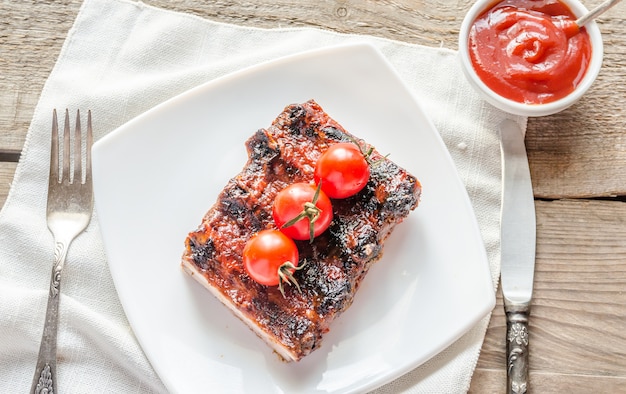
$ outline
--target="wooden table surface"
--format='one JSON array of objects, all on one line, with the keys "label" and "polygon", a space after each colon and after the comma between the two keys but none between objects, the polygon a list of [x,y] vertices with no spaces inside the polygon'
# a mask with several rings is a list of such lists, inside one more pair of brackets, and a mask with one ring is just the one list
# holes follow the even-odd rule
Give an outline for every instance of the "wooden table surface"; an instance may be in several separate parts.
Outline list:
[{"label": "wooden table surface", "polygon": [[[537,224],[537,255],[534,296],[531,321],[530,385],[534,393],[626,393],[626,4],[620,4],[598,19],[604,38],[604,63],[598,79],[582,101],[558,115],[529,119],[526,140],[536,202]],[[458,32],[463,16],[472,4],[470,0],[393,1],[357,0],[254,0],[240,1],[144,0],[148,4],[190,13],[218,21],[258,27],[311,26],[343,32],[366,34],[430,46],[456,49]],[[44,2],[26,0],[17,2],[0,1],[0,207],[4,204],[39,94],[59,54],[61,46],[81,4],[79,0]],[[505,323],[501,295],[499,291],[497,301],[470,389],[471,393],[501,393],[505,391]],[[600,0],[586,0],[587,8],[592,9]]]}]

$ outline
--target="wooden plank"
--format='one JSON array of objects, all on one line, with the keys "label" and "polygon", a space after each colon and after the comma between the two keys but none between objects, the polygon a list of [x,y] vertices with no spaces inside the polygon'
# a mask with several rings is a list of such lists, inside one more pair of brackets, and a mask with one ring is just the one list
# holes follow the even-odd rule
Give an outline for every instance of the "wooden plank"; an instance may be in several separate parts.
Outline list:
[{"label": "wooden plank", "polygon": [[[580,393],[623,393],[626,386],[626,377],[577,375],[552,373],[548,374],[539,372],[531,371],[529,378],[532,391],[528,392],[547,394]],[[498,370],[484,369],[480,367],[476,369],[469,394],[502,393],[506,393],[506,373],[504,369]]]},{"label": "wooden plank", "polygon": [[[536,201],[538,238],[534,293],[530,324],[530,360],[531,370],[545,374],[576,376],[582,382],[589,375],[589,384],[599,384],[598,376],[619,377],[626,380],[626,331],[624,327],[626,312],[626,229],[626,203],[616,201],[565,200],[552,202]],[[477,366],[479,370],[492,370],[505,372],[505,341],[506,323],[503,310],[501,292],[497,291],[497,301]],[[534,392],[569,392],[569,379],[551,380],[539,380],[534,382]],[[607,387],[595,387],[594,392],[615,392],[613,384],[619,380],[606,380]],[[547,382],[545,387],[540,382]]]},{"label": "wooden plank", "polygon": [[626,195],[626,90],[626,31],[623,27],[623,22],[626,17],[626,7],[614,7],[598,20],[604,41],[604,62],[598,78],[588,93],[575,105],[562,113],[547,117],[530,119],[528,124],[527,141],[535,194],[541,197],[552,198]]},{"label": "wooden plank", "polygon": [[6,149],[21,150],[37,102],[42,88],[55,62],[67,32],[71,26],[80,5],[80,1],[74,0],[65,5],[44,2],[26,1],[17,3],[0,2],[0,23],[2,27],[0,35],[0,113],[0,147]]},{"label": "wooden plank", "polygon": [[[623,21],[626,17],[626,7],[618,7],[612,9],[598,19],[604,42],[604,57],[603,66],[596,81],[588,93],[575,105],[562,113],[542,118],[534,118],[529,120],[527,135],[528,153],[536,196],[550,198],[604,196],[626,195],[626,31],[623,27]],[[590,8],[594,4],[586,4]]]},{"label": "wooden plank", "polygon": [[[620,63],[621,70],[603,72],[590,92],[578,104],[563,112],[549,117],[529,119],[526,141],[535,195],[542,198],[580,198],[604,196],[609,197],[626,195],[626,53]],[[615,84],[619,77],[621,83]]]},{"label": "wooden plank", "polygon": [[0,162],[0,209],[4,206],[10,187],[17,165],[17,163],[5,162]]},{"label": "wooden plank", "polygon": [[160,7],[193,14],[227,23],[267,28],[284,27],[316,27],[346,33],[367,34],[402,41],[437,47],[442,45],[454,49],[457,45],[457,37],[461,21],[466,10],[474,3],[470,0],[461,0],[454,2],[443,0],[434,0],[427,3],[410,0],[401,0],[390,2],[354,0],[345,0],[306,2],[298,0],[260,0],[243,3],[227,2],[199,2],[191,0],[172,2],[165,0],[149,0],[144,2]]},{"label": "wooden plank", "polygon": [[18,162],[21,155],[21,153],[19,150],[1,149],[0,147],[0,162]]},{"label": "wooden plank", "polygon": [[[626,145],[624,133],[626,127],[626,36],[621,23],[626,17],[626,7],[615,7],[599,19],[605,40],[605,62],[597,82],[580,103],[561,114],[529,120],[527,139],[531,168],[536,196],[548,198],[626,195]],[[458,31],[464,14],[473,2],[469,0],[453,2],[434,0],[427,3],[404,0],[389,2],[345,0],[322,1],[308,4],[297,0],[258,0],[241,3],[217,1],[213,2],[150,0],[148,4],[209,18],[222,22],[266,28],[311,26],[348,33],[368,34],[418,44],[456,49]],[[69,0],[60,5],[31,1],[16,3],[0,2],[0,19],[3,29],[0,50],[3,54],[0,69],[0,147],[21,150],[33,111],[44,83],[56,60],[67,31],[71,26],[81,4],[81,0]]]}]

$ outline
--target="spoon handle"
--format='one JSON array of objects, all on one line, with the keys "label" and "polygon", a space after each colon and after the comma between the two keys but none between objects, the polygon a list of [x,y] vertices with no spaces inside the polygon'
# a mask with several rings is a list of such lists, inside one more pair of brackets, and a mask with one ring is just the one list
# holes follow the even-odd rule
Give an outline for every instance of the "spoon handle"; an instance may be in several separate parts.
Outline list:
[{"label": "spoon handle", "polygon": [[581,27],[591,20],[594,19],[612,7],[616,4],[622,0],[608,0],[603,3],[599,5],[591,11],[576,20],[576,24]]}]

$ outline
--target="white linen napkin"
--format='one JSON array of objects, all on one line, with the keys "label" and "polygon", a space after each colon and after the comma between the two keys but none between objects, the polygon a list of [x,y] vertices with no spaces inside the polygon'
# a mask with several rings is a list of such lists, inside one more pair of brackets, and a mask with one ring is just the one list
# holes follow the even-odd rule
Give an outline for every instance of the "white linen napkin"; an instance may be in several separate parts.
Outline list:
[{"label": "white linen napkin", "polygon": [[[26,391],[30,386],[42,331],[53,255],[51,235],[46,226],[46,200],[52,108],[91,109],[94,115],[96,139],[166,99],[209,80],[260,62],[314,48],[349,42],[368,42],[380,49],[393,65],[409,88],[413,90],[436,125],[453,157],[474,206],[489,258],[495,291],[499,276],[500,157],[496,126],[505,117],[513,119],[525,130],[526,119],[507,115],[482,102],[464,80],[455,51],[438,48],[430,48],[361,35],[345,35],[317,29],[257,29],[218,23],[187,14],[171,12],[127,0],[86,0],[69,32],[57,62],[46,83],[34,113],[24,148],[7,201],[0,213],[0,392]],[[58,383],[61,390],[70,393],[103,392],[118,393],[167,392],[137,343],[120,304],[108,268],[99,231],[98,218],[96,213],[87,230],[76,239],[69,252],[63,278],[58,345]],[[463,393],[468,389],[489,320],[488,316],[458,341],[428,362],[396,380],[378,389],[376,393]]]}]

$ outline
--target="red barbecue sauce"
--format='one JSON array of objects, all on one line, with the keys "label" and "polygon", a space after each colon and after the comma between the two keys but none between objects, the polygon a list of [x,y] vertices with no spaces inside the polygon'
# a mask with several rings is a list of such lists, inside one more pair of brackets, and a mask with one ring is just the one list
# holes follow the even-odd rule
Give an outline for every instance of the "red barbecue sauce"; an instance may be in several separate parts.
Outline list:
[{"label": "red barbecue sauce", "polygon": [[469,48],[471,61],[480,79],[497,94],[520,103],[539,104],[555,101],[571,93],[584,77],[591,57],[591,45],[589,37],[584,27],[580,29],[574,24],[575,16],[566,5],[557,0],[505,0],[497,3],[478,17],[471,28],[469,39]]}]

